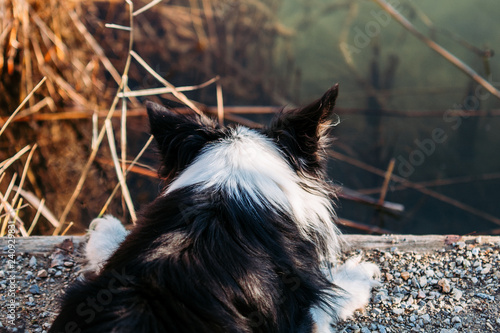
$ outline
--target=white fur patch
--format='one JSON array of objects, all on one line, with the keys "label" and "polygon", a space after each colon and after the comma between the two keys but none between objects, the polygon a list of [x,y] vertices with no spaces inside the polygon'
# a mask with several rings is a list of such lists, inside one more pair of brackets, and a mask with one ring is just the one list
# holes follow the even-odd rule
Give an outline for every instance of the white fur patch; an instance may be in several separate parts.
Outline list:
[{"label": "white fur patch", "polygon": [[299,176],[286,161],[277,147],[271,140],[254,130],[243,127],[235,127],[229,137],[211,144],[204,148],[200,154],[187,169],[182,172],[170,185],[165,194],[177,189],[196,184],[200,186],[200,190],[211,188],[224,190],[231,195],[238,197],[243,193],[247,194],[255,204],[262,207],[271,205],[274,209],[290,213],[294,218],[303,235],[315,243],[325,253],[320,253],[325,260],[335,261],[339,247],[337,235],[338,231],[332,220],[334,213],[332,205],[328,197],[319,186],[312,181]]},{"label": "white fur patch", "polygon": [[86,270],[92,271],[98,273],[106,261],[124,240],[128,233],[122,224],[119,220],[110,215],[106,215],[103,217],[94,219],[89,226],[89,233],[90,237],[86,247],[86,256],[88,263]]},{"label": "white fur patch", "polygon": [[[380,286],[380,282],[376,280],[380,275],[380,270],[375,264],[367,262],[361,262],[361,256],[356,256],[348,260],[334,272],[326,271],[324,272],[330,281],[342,289],[338,297],[335,298],[335,304],[330,304],[331,309],[336,315],[339,320],[344,320],[352,316],[356,310],[364,308],[369,302],[372,288]],[[331,332],[331,324],[335,323],[331,314],[317,307],[311,309],[311,313],[316,324],[318,333],[324,333]]]}]

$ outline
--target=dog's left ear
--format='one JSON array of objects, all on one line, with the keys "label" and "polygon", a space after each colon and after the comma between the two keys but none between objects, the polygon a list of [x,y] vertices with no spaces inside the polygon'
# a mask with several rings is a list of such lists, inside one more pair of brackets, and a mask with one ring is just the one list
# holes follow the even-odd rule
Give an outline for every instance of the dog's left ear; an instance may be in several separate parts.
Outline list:
[{"label": "dog's left ear", "polygon": [[291,156],[295,156],[299,157],[308,164],[304,167],[316,167],[322,159],[321,152],[328,144],[328,131],[331,126],[331,120],[336,99],[338,95],[338,83],[331,88],[319,99],[304,107],[288,111],[283,111],[274,118],[269,129],[270,131],[269,135],[275,138],[279,145]]},{"label": "dog's left ear", "polygon": [[162,166],[159,171],[160,176],[167,179],[171,179],[193,161],[196,156],[206,144],[219,138],[219,132],[216,125],[207,117],[202,118],[197,115],[185,115],[174,112],[161,105],[148,101],[146,104],[150,125],[151,133],[156,140],[161,153]]}]

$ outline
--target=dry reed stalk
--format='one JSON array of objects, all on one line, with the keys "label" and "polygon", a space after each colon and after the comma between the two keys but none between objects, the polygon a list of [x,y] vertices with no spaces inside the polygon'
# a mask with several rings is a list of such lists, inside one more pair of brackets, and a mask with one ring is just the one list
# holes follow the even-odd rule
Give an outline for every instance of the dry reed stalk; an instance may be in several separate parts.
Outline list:
[{"label": "dry reed stalk", "polygon": [[0,174],[1,174],[13,163],[17,160],[29,150],[32,148],[30,146],[26,146],[18,152],[13,156],[5,160],[0,163]]},{"label": "dry reed stalk", "polygon": [[115,144],[114,139],[114,135],[111,122],[108,118],[105,122],[106,131],[111,154],[114,164],[116,172],[121,188],[123,196],[127,205],[128,210],[130,214],[133,224],[137,221],[137,218],[133,204],[128,187],[125,180],[124,175],[125,170],[121,168],[119,162]]},{"label": "dry reed stalk", "polygon": [[[121,93],[118,94],[119,97],[132,97],[147,96],[165,94],[174,92],[174,89],[167,87],[163,87],[161,88],[153,88],[149,89],[137,90]],[[221,78],[217,76],[205,82],[198,85],[186,86],[178,87],[174,88],[179,92],[191,91],[203,88],[208,86],[217,81]]]},{"label": "dry reed stalk", "polygon": [[[16,203],[19,198],[20,194],[20,190],[23,186],[27,175],[32,158],[35,151],[37,147],[36,143],[31,150],[24,165],[23,173],[22,173],[20,181],[15,194],[11,202],[11,206],[15,206]],[[8,199],[8,195],[6,195],[6,199]]]},{"label": "dry reed stalk", "polygon": [[224,110],[223,97],[222,88],[219,82],[218,81],[216,86],[217,102],[217,107],[218,121],[220,126],[223,127],[224,127]]},{"label": "dry reed stalk", "polygon": [[43,78],[31,91],[23,100],[21,103],[14,111],[10,116],[7,121],[3,124],[1,129],[0,130],[0,136],[1,136],[7,127],[17,114],[23,107],[26,103],[41,86],[46,80],[48,78],[44,77]]},{"label": "dry reed stalk", "polygon": [[393,157],[390,161],[389,165],[384,177],[384,181],[379,199],[379,204],[383,204],[384,203],[388,188],[395,164],[395,160]]},{"label": "dry reed stalk", "polygon": [[[152,134],[146,143],[141,150],[130,164],[124,174],[125,178],[127,176],[129,172],[133,169],[140,157],[141,157],[152,142],[154,138]],[[107,209],[113,198],[120,186],[120,184],[117,184],[110,195],[100,212],[98,217],[102,217]]]},{"label": "dry reed stalk", "polygon": [[74,224],[74,222],[70,222],[68,225],[61,234],[61,236],[64,236]]},{"label": "dry reed stalk", "polygon": [[201,116],[205,116],[201,110],[190,100],[185,96],[182,92],[178,91],[176,87],[163,78],[146,63],[135,51],[131,51],[130,53],[135,60],[142,66],[161,83],[172,90],[172,94],[190,108]]},{"label": "dry reed stalk", "polygon": [[[6,226],[9,220],[12,219],[18,224],[19,231],[23,237],[27,237],[27,232],[24,227],[24,222],[19,218],[17,214],[17,210],[11,206],[7,200],[6,196],[5,198],[0,192],[0,199],[5,208],[7,214],[6,215],[4,222],[4,224],[0,233],[0,237],[4,237],[5,233]],[[19,208],[22,205],[18,205]],[[22,203],[22,200],[19,202]]]},{"label": "dry reed stalk", "polygon": [[56,228],[59,226],[59,222],[57,218],[55,216],[44,204],[46,200],[42,198],[41,200],[34,194],[30,192],[26,191],[22,189],[17,189],[15,186],[14,189],[18,190],[23,198],[30,203],[30,205],[37,209],[38,210],[40,210],[43,217],[52,224],[52,226]]},{"label": "dry reed stalk", "polygon": [[42,199],[39,206],[38,205],[37,211],[34,218],[31,223],[27,233],[28,233],[28,236],[30,236],[34,229],[34,228],[38,222],[40,217],[45,203],[45,199]]},{"label": "dry reed stalk", "polygon": [[338,221],[339,224],[348,227],[366,232],[370,233],[379,234],[394,234],[391,231],[386,229],[357,222],[342,218],[339,218]]},{"label": "dry reed stalk", "polygon": [[121,167],[122,173],[125,173],[127,156],[127,123],[127,103],[125,98],[123,98],[122,101],[121,128],[120,126],[121,131],[120,136],[121,137],[120,141],[121,145],[121,157],[122,163]]},{"label": "dry reed stalk", "polygon": [[[8,199],[10,196],[12,189],[14,188],[15,182],[17,179],[17,175],[18,174],[14,173],[10,183],[5,192],[5,194],[1,197]],[[6,203],[2,202],[2,204],[0,208],[0,215],[3,211],[5,207],[6,212],[7,210],[8,212],[8,205],[7,207]],[[1,236],[3,233],[4,229],[2,228]]]},{"label": "dry reed stalk", "polygon": [[146,5],[135,11],[135,12],[131,15],[136,16],[148,10],[158,4],[162,2],[164,0],[154,0],[152,1]]}]

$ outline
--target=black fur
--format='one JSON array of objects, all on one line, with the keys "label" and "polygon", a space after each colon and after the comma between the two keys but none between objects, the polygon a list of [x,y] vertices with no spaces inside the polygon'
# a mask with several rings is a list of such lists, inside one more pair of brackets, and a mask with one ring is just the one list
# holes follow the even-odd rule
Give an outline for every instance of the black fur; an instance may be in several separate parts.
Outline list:
[{"label": "black fur", "polygon": [[[183,332],[266,332],[314,332],[310,310],[312,306],[327,306],[335,289],[320,271],[320,261],[314,244],[302,237],[291,216],[257,205],[243,192],[236,198],[220,190],[208,189],[201,191],[195,185],[176,190],[158,198],[144,209],[134,229],[107,262],[100,274],[75,284],[67,291],[59,314],[49,332],[128,332],[132,333]],[[321,129],[331,112],[336,94],[335,86],[323,98],[304,109],[282,114],[265,133],[274,138],[296,171],[311,173],[311,178],[322,172],[319,153],[323,134]],[[152,131],[158,143],[162,156],[161,176],[171,179],[189,165],[207,143],[222,139],[228,133],[212,123],[206,124],[196,118],[176,115],[150,102],[148,109]]]}]

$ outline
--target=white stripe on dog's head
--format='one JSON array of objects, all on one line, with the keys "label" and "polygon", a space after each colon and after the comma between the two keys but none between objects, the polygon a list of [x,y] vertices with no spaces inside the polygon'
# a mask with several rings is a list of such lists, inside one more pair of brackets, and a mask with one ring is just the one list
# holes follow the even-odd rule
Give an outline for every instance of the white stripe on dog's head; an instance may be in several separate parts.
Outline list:
[{"label": "white stripe on dog's head", "polygon": [[313,181],[299,176],[286,161],[283,155],[273,141],[257,131],[243,127],[237,127],[231,130],[230,135],[223,139],[208,144],[195,159],[169,186],[165,194],[184,187],[196,185],[202,190],[210,189],[223,191],[237,198],[243,193],[250,197],[256,209],[265,206],[292,215],[301,231],[303,236],[317,244],[324,259],[333,260],[336,256],[338,248],[337,229],[333,223],[334,211],[328,196],[320,186]]}]

